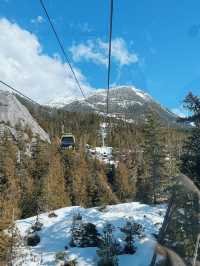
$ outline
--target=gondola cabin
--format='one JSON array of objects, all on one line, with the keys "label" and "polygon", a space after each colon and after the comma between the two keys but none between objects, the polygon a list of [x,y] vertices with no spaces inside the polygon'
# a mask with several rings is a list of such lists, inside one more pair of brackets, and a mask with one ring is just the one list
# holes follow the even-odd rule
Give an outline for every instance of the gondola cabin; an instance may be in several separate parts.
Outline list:
[{"label": "gondola cabin", "polygon": [[74,149],[75,147],[75,139],[74,135],[70,134],[66,134],[62,135],[60,142],[60,148],[63,149]]}]

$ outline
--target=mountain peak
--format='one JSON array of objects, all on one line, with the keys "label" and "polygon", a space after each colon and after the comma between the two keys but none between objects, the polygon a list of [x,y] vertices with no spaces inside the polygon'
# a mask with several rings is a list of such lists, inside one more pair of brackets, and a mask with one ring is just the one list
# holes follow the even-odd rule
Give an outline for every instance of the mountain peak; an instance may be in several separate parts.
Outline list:
[{"label": "mountain peak", "polygon": [[[126,120],[130,122],[144,122],[147,115],[151,112],[155,113],[163,124],[171,124],[176,125],[177,116],[164,107],[156,101],[147,93],[133,86],[121,85],[122,86],[111,87],[109,94],[109,116],[116,117],[116,118],[125,117]],[[62,106],[64,110],[75,112],[93,112],[97,113],[102,114],[106,113],[107,95],[107,89],[98,89],[90,94],[86,99],[83,98],[74,100],[64,106]]]},{"label": "mountain peak", "polygon": [[34,135],[39,135],[39,136],[42,140],[50,142],[49,136],[48,135],[39,125],[29,112],[25,106],[21,104],[14,94],[13,94],[8,91],[4,91],[0,90],[0,122],[3,123],[9,123],[9,125],[13,128],[14,128],[20,123],[23,128],[27,126],[31,129]]}]

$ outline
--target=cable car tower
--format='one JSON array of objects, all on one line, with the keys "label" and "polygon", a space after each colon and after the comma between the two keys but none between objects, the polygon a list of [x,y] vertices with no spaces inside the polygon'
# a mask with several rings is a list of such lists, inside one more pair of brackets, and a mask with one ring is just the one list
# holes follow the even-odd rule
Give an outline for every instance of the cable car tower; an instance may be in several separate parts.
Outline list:
[{"label": "cable car tower", "polygon": [[105,140],[107,136],[108,130],[108,123],[104,122],[100,124],[100,128],[99,133],[101,134],[102,142],[102,147],[105,147]]}]

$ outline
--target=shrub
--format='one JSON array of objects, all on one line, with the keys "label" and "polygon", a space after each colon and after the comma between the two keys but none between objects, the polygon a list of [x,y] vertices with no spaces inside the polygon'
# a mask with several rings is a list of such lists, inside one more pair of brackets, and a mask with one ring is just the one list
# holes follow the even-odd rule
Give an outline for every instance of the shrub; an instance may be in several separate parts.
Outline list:
[{"label": "shrub", "polygon": [[55,212],[50,212],[48,215],[49,218],[54,218],[58,216]]},{"label": "shrub", "polygon": [[35,222],[31,227],[31,228],[34,232],[37,231],[41,231],[43,224],[40,222],[38,217],[37,217]]},{"label": "shrub", "polygon": [[62,251],[63,252],[57,252],[55,256],[56,261],[60,260],[63,261],[64,261],[66,256],[66,252]]},{"label": "shrub", "polygon": [[40,241],[40,236],[36,233],[29,233],[27,237],[27,245],[30,246],[36,246]]}]

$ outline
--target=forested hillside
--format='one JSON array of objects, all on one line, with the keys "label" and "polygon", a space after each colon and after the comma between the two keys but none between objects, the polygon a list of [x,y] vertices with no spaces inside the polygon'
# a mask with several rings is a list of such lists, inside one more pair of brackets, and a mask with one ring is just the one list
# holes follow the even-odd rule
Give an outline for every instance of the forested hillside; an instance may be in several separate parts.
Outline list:
[{"label": "forested hillside", "polygon": [[[113,147],[113,157],[115,164],[105,164],[99,160],[93,158],[89,155],[87,147],[101,146],[101,138],[99,132],[100,123],[106,119],[96,114],[89,113],[67,112],[63,110],[40,106],[36,106],[19,98],[22,103],[27,107],[32,115],[50,136],[51,143],[45,142],[37,136],[34,141],[34,148],[31,153],[27,153],[27,145],[32,139],[31,127],[26,130],[30,139],[24,139],[22,134],[20,140],[13,142],[5,132],[1,139],[0,149],[1,175],[0,191],[1,201],[1,230],[12,224],[13,219],[19,219],[37,215],[44,212],[68,206],[74,206],[78,205],[84,207],[104,206],[124,202],[138,201],[149,204],[166,203],[176,175],[180,173],[185,149],[185,141],[192,132],[188,130],[166,127],[160,124],[154,113],[149,114],[145,123],[139,125],[112,118],[108,120],[109,129],[106,141],[108,145]],[[60,138],[63,129],[67,132],[73,133],[76,138],[76,150],[60,150]],[[6,259],[9,244],[6,240],[6,236],[1,232],[0,253],[2,259]],[[15,129],[19,132],[24,130],[18,125]]]}]

